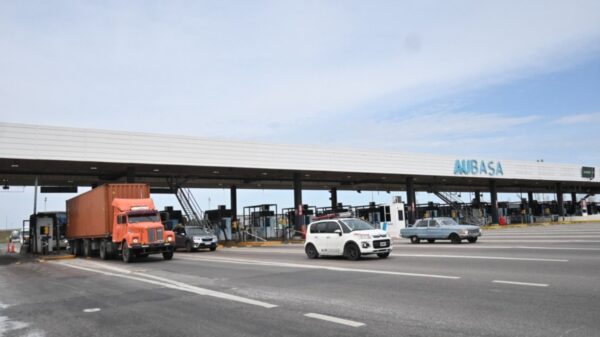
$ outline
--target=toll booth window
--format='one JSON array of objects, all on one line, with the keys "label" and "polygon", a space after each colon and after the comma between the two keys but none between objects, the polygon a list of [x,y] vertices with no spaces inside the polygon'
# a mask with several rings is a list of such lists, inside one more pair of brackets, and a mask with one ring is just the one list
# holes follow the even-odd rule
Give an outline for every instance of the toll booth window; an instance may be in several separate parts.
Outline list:
[{"label": "toll booth window", "polygon": [[398,210],[398,219],[399,221],[403,221],[404,219],[404,212],[402,210]]}]

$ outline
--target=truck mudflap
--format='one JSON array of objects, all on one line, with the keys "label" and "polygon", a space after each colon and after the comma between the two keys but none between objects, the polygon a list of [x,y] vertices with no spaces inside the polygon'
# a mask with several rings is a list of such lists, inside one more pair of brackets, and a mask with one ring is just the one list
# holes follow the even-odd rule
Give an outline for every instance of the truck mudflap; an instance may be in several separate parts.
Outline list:
[{"label": "truck mudflap", "polygon": [[133,245],[130,248],[136,255],[141,254],[155,254],[167,252],[174,252],[174,244],[158,243],[155,244]]}]

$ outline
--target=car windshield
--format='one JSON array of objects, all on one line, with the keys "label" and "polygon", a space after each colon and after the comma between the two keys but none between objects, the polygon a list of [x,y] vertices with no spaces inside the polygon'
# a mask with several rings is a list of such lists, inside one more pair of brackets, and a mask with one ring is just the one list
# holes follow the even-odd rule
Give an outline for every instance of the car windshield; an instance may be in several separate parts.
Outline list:
[{"label": "car windshield", "polygon": [[129,213],[128,216],[128,222],[130,223],[151,222],[160,222],[160,217],[158,213],[154,212],[155,213]]},{"label": "car windshield", "polygon": [[458,226],[460,225],[453,220],[454,219],[449,218],[445,218],[438,221],[440,222],[445,226]]},{"label": "car windshield", "polygon": [[205,229],[196,227],[197,228],[191,227],[187,227],[186,230],[186,234],[192,236],[202,236],[211,235],[211,233]]},{"label": "car windshield", "polygon": [[359,219],[342,219],[344,220],[340,220],[352,231],[363,230],[371,230],[375,228],[367,222]]}]

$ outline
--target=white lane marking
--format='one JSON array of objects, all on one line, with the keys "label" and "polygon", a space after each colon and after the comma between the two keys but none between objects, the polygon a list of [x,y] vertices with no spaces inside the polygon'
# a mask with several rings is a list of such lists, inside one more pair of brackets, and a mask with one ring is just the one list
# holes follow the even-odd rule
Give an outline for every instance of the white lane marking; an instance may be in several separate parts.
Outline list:
[{"label": "white lane marking", "polygon": [[549,285],[550,284],[534,283],[522,282],[510,281],[496,280],[491,281],[494,283],[507,284],[518,285],[527,286],[544,287],[548,287]]},{"label": "white lane marking", "polygon": [[314,313],[306,313],[308,314],[304,314],[304,316],[331,322],[348,326],[354,327],[358,327],[365,326],[365,323],[358,322],[344,319],[331,316]]},{"label": "white lane marking", "polygon": [[309,269],[316,269],[345,272],[366,273],[399,276],[421,277],[428,278],[451,279],[461,279],[457,276],[430,274],[399,272],[380,270],[359,269],[317,265],[300,264],[296,263],[274,262],[261,261],[255,260],[223,258],[213,257],[209,258],[199,257],[185,257],[177,256],[178,259],[182,259],[196,261],[203,261],[217,263],[223,263],[244,264],[253,265],[270,266]]},{"label": "white lane marking", "polygon": [[526,258],[506,257],[484,256],[473,256],[451,255],[445,255],[423,254],[402,254],[392,253],[392,256],[409,257],[426,257],[447,258],[470,259],[477,259],[500,260],[528,261],[545,262],[567,262],[570,260],[562,259],[555,259],[533,258]]},{"label": "white lane marking", "polygon": [[102,309],[98,308],[87,308],[89,309],[84,309],[83,312],[88,313],[98,312]]},{"label": "white lane marking", "polygon": [[596,239],[600,238],[600,235],[507,235],[503,236],[493,235],[483,235],[482,238],[489,239],[558,239],[562,238],[577,239]]},{"label": "white lane marking", "polygon": [[[600,251],[600,248],[591,248],[569,247],[553,247],[549,246],[545,247],[541,246],[515,246],[477,245],[416,245],[406,245],[406,247],[413,247],[416,249],[425,249],[429,248],[436,249],[468,249],[472,250],[481,249],[516,249],[549,250],[562,250],[585,251]],[[395,246],[396,250],[404,247]]]},{"label": "white lane marking", "polygon": [[[209,296],[232,301],[268,308],[275,308],[277,305],[229,294],[219,292],[207,289],[189,285],[179,282],[173,281],[166,279],[152,276],[152,278],[159,279],[161,281],[135,276],[129,275],[131,274],[136,275],[136,273],[129,272],[129,274],[123,274],[105,271],[79,266],[66,262],[55,261],[54,263],[76,269],[97,273],[109,276],[113,276],[143,282],[160,286],[167,288],[183,291],[205,296]],[[137,273],[137,275],[147,277],[151,275]]]},{"label": "white lane marking", "polygon": [[572,240],[568,239],[562,240],[554,240],[538,239],[534,240],[520,239],[511,239],[507,240],[499,239],[491,239],[483,237],[482,236],[481,241],[484,241],[488,243],[503,243],[518,242],[541,243],[600,243],[600,240],[576,240],[578,239]]}]

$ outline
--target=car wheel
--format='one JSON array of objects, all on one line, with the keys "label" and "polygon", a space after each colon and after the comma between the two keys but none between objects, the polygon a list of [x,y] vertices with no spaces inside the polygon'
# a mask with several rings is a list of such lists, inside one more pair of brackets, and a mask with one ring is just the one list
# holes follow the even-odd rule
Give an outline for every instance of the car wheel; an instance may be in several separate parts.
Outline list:
[{"label": "car wheel", "polygon": [[476,237],[470,237],[472,238],[468,238],[468,242],[471,243],[473,243],[477,242],[478,238]]},{"label": "car wheel", "polygon": [[305,248],[305,252],[308,258],[311,259],[315,259],[319,257],[318,251],[317,251],[316,247],[312,244],[308,244]]},{"label": "car wheel", "polygon": [[452,243],[455,244],[459,244],[461,243],[461,239],[459,235],[455,233],[452,233],[449,237]]},{"label": "car wheel", "polygon": [[188,252],[188,253],[193,251],[193,246],[191,242],[192,241],[187,241],[186,244],[186,252]]},{"label": "car wheel", "polygon": [[361,253],[359,248],[357,244],[353,243],[348,243],[350,244],[346,245],[345,252],[345,256],[349,259],[353,261],[359,260],[361,256]]},{"label": "car wheel", "polygon": [[215,246],[211,246],[210,249],[210,251],[214,251],[218,248]]},{"label": "car wheel", "polygon": [[412,244],[416,244],[420,243],[420,239],[416,236],[412,236],[411,238],[410,236],[410,241]]},{"label": "car wheel", "polygon": [[383,259],[388,257],[390,254],[390,252],[385,252],[387,253],[378,253],[377,255],[378,257]]},{"label": "car wheel", "polygon": [[428,241],[427,239],[428,243],[435,243],[435,239],[428,239]]},{"label": "car wheel", "polygon": [[131,263],[134,259],[133,255],[126,242],[125,240],[122,244],[122,258],[125,263]]},{"label": "car wheel", "polygon": [[104,241],[101,241],[99,249],[100,249],[99,253],[100,257],[102,260],[107,260],[108,258],[107,249],[106,245],[107,247],[106,241],[102,240]]},{"label": "car wheel", "polygon": [[167,251],[169,252],[164,252],[162,253],[164,260],[170,260],[172,259],[174,254],[173,251]]}]

